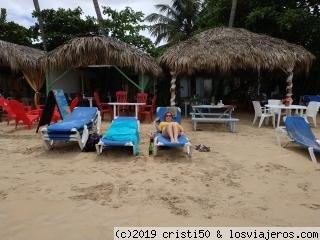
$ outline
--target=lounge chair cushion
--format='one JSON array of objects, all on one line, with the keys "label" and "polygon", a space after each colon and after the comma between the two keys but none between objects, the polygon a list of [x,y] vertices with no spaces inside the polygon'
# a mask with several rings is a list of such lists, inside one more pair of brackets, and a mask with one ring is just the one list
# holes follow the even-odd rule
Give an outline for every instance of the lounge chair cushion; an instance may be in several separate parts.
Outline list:
[{"label": "lounge chair cushion", "polygon": [[161,133],[157,133],[156,138],[157,136],[157,141],[165,146],[170,147],[182,147],[187,143],[189,142],[185,135],[180,135],[178,138],[178,143],[174,143],[170,142],[170,139],[166,137],[164,137]]},{"label": "lounge chair cushion", "polygon": [[95,107],[78,107],[74,109],[74,110],[69,117],[68,117],[62,121],[48,126],[48,133],[61,132],[70,132],[72,128],[77,128],[75,129],[79,130],[83,129],[84,125],[88,125],[92,124],[92,120],[96,117],[97,113],[97,108]]},{"label": "lounge chair cushion", "polygon": [[315,137],[310,127],[304,118],[295,116],[291,116],[293,117],[287,117],[285,121],[285,124],[287,132],[290,138],[291,138],[297,143],[308,148],[311,147],[317,152],[320,152],[320,146],[317,142]]}]

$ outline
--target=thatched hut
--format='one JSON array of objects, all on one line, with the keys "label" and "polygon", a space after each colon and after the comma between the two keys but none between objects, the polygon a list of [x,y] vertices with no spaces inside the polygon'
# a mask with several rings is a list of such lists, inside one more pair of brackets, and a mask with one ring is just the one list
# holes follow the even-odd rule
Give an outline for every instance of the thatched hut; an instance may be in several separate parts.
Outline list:
[{"label": "thatched hut", "polygon": [[177,76],[184,75],[190,75],[196,73],[207,73],[227,72],[239,70],[255,70],[259,72],[260,70],[275,71],[282,70],[288,75],[287,82],[288,82],[287,93],[288,97],[292,95],[292,81],[293,73],[303,71],[308,72],[315,57],[301,46],[289,43],[283,40],[260,34],[257,34],[244,29],[221,27],[204,31],[183,42],[181,42],[169,48],[160,58],[160,65],[170,70],[172,78],[171,83],[171,105],[175,105],[175,83]]},{"label": "thatched hut", "polygon": [[40,89],[43,85],[44,81],[43,73],[42,73],[40,65],[38,63],[38,59],[43,56],[44,56],[45,52],[38,49],[33,48],[19,45],[4,41],[0,40],[0,65],[10,67],[14,71],[21,71],[27,81],[31,87],[35,92],[35,102],[37,102],[38,97]]},{"label": "thatched hut", "polygon": [[[67,71],[89,66],[114,66],[120,71],[120,69],[127,69],[137,74],[145,74],[153,76],[158,76],[161,74],[162,70],[155,59],[137,48],[133,46],[112,38],[103,36],[90,36],[84,37],[75,38],[60,46],[50,52],[44,57],[41,60],[42,68],[48,71]],[[53,77],[54,81],[56,81],[57,77]]]}]

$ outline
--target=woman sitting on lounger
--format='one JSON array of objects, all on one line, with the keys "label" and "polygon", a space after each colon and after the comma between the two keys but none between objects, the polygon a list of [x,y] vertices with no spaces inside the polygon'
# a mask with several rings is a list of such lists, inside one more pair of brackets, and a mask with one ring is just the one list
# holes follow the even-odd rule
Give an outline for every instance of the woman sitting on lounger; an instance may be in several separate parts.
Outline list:
[{"label": "woman sitting on lounger", "polygon": [[160,123],[157,127],[157,129],[161,132],[164,137],[168,137],[172,143],[178,143],[178,137],[184,133],[184,130],[180,124],[171,120],[173,120],[173,114],[170,112],[166,112],[164,116],[164,121],[160,122]]}]

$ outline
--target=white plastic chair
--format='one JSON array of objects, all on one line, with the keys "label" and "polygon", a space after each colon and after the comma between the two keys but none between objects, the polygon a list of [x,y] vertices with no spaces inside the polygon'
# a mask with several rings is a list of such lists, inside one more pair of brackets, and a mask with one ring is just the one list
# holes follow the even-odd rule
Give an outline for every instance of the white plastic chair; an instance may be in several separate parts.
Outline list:
[{"label": "white plastic chair", "polygon": [[315,128],[316,126],[316,120],[317,114],[319,110],[320,104],[320,102],[310,101],[307,107],[305,114],[303,115],[304,119],[308,122],[308,117],[312,118],[312,120]]},{"label": "white plastic chair", "polygon": [[260,117],[259,128],[260,128],[262,124],[266,117],[266,120],[270,119],[268,118],[270,117],[274,118],[272,119],[273,127],[275,127],[274,113],[273,115],[269,110],[270,109],[264,108],[266,107],[261,107],[261,105],[259,101],[252,101],[254,107],[255,113],[254,119],[252,125],[254,125],[258,117]]},{"label": "white plastic chair", "polygon": [[[273,125],[274,127],[275,125],[275,123],[276,115],[281,114],[281,109],[269,108],[270,113],[274,115],[273,122],[274,120]],[[268,105],[279,105],[281,104],[281,100],[277,99],[268,99]]]}]

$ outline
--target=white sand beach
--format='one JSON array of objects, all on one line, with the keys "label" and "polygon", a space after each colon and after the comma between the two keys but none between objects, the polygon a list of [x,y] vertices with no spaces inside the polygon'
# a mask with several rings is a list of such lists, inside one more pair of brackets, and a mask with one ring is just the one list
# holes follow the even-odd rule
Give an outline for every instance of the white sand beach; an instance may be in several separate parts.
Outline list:
[{"label": "white sand beach", "polygon": [[[259,128],[250,126],[254,114],[235,114],[239,119],[236,133],[230,133],[223,124],[198,124],[200,131],[192,132],[190,119],[184,119],[182,124],[193,145],[204,144],[210,148],[211,152],[200,152],[193,149],[193,158],[189,161],[180,149],[168,150],[161,150],[158,157],[148,156],[148,143],[150,133],[154,131],[152,124],[141,123],[140,156],[134,157],[129,150],[117,149],[104,151],[100,157],[94,152],[81,152],[76,143],[61,144],[49,151],[44,148],[39,134],[35,134],[35,128],[29,130],[20,125],[16,131],[12,122],[9,126],[4,122],[0,122],[0,239],[78,239],[112,239],[114,226],[211,226],[319,226],[320,212],[320,164],[316,165],[311,161],[307,150],[293,145],[283,148],[276,145],[274,130],[270,125]],[[315,134],[320,137],[319,128],[311,128]],[[106,130],[108,122],[103,122],[102,131]]]}]

